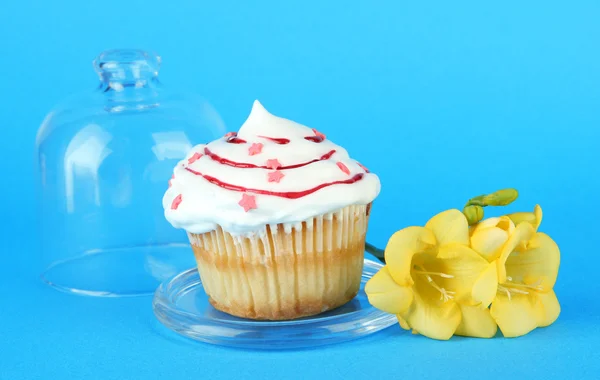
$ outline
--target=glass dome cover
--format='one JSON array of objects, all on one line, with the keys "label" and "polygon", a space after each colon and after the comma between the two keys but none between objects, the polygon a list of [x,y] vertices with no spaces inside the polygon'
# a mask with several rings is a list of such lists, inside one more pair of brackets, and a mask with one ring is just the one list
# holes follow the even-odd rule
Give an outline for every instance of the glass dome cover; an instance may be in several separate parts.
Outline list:
[{"label": "glass dome cover", "polygon": [[50,112],[39,129],[36,141],[36,159],[38,166],[39,234],[43,281],[59,289],[80,294],[107,296],[150,294],[161,281],[195,265],[185,232],[172,228],[164,218],[161,200],[174,167],[194,145],[214,140],[225,133],[224,124],[215,109],[202,98],[187,93],[172,91],[163,87],[157,79],[161,57],[141,50],[111,50],[100,54],[93,63],[101,82],[95,91],[74,95]]}]

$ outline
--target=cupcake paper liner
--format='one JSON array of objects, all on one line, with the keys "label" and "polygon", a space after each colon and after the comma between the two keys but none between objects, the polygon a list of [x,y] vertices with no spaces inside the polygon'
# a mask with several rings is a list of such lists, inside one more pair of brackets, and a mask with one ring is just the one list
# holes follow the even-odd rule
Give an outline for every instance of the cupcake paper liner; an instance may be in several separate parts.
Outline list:
[{"label": "cupcake paper liner", "polygon": [[360,285],[364,256],[364,246],[370,205],[353,205],[334,212],[315,217],[297,224],[274,224],[265,226],[264,232],[246,236],[236,236],[223,231],[220,227],[213,231],[200,234],[188,233],[197,262],[201,280],[213,306],[221,311],[244,318],[273,320],[292,319],[317,314],[345,304],[357,294]]}]

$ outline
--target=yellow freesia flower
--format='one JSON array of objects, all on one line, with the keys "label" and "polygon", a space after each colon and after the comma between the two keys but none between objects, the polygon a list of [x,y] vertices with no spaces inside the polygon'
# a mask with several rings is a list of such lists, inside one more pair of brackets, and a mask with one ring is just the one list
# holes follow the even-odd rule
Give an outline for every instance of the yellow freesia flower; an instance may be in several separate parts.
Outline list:
[{"label": "yellow freesia flower", "polygon": [[526,334],[536,328],[551,325],[560,315],[560,305],[553,290],[560,264],[560,251],[555,242],[547,235],[538,231],[543,216],[541,207],[537,204],[532,212],[521,212],[483,220],[485,206],[507,206],[519,196],[515,189],[503,189],[487,195],[482,195],[469,199],[462,212],[453,209],[440,213],[428,221],[424,227],[409,227],[399,231],[391,237],[384,252],[372,247],[371,252],[380,258],[385,255],[386,265],[367,283],[365,290],[372,305],[384,311],[395,314],[402,328],[436,339],[449,339],[453,334],[477,337],[493,337],[499,327],[505,337],[517,337]]},{"label": "yellow freesia flower", "polygon": [[404,328],[431,338],[445,340],[455,334],[480,337],[491,337],[495,335],[497,327],[487,307],[497,293],[497,261],[490,262],[469,247],[470,239],[467,218],[458,210],[453,209],[440,213],[428,221],[424,227],[409,227],[395,233],[390,239],[385,250],[386,265],[367,284],[365,290],[371,304],[382,310],[396,315],[400,324]]},{"label": "yellow freesia flower", "polygon": [[546,326],[554,322],[560,313],[560,305],[552,289],[557,277],[560,260],[560,252],[557,245],[548,235],[537,232],[542,220],[542,208],[537,204],[533,212],[522,212],[484,220],[471,228],[471,247],[489,261],[497,263],[498,281],[497,294],[492,303],[490,313],[506,338],[524,335],[536,328]]},{"label": "yellow freesia flower", "polygon": [[[505,337],[518,337],[528,333],[537,327],[544,327],[553,323],[558,317],[560,313],[560,306],[557,298],[553,290],[557,277],[560,263],[560,252],[556,243],[547,235],[540,232],[536,232],[541,222],[542,210],[537,205],[533,215],[518,214],[522,221],[515,228],[513,233],[502,248],[497,262],[498,266],[498,283],[497,294],[492,303],[490,310],[491,315],[498,325]],[[519,221],[513,214],[510,219]]]}]

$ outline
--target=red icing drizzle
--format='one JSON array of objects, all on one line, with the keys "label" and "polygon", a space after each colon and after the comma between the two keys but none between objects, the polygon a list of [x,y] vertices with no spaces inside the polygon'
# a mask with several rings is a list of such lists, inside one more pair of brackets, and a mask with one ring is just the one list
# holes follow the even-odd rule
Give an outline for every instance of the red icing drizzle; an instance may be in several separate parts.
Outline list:
[{"label": "red icing drizzle", "polygon": [[370,173],[370,172],[366,167],[361,164],[357,162],[357,163],[366,173]]},{"label": "red icing drizzle", "polygon": [[337,162],[337,166],[341,169],[340,170],[344,172],[345,174],[350,175],[350,171],[346,165],[341,162]]},{"label": "red icing drizzle", "polygon": [[304,137],[304,139],[317,143],[319,143],[323,141],[324,139],[322,137],[318,136],[306,136],[308,137]]},{"label": "red icing drizzle", "polygon": [[326,138],[326,135],[320,132],[313,128],[312,127],[312,131],[316,134],[315,135],[319,137],[323,140],[327,139]]},{"label": "red icing drizzle", "polygon": [[227,143],[237,144],[241,144],[246,143],[246,142],[247,141],[240,138],[234,137],[227,139]]},{"label": "red icing drizzle", "polygon": [[[268,166],[260,166],[249,163],[242,163],[233,161],[219,156],[211,151],[205,147],[204,152],[208,156],[213,160],[223,164],[239,168],[254,168],[273,169]],[[332,150],[319,158],[303,163],[293,165],[285,166],[278,167],[277,169],[282,170],[289,169],[293,169],[301,167],[320,161],[326,160],[330,158],[337,150]]]},{"label": "red icing drizzle", "polygon": [[268,140],[269,140],[276,143],[277,144],[284,145],[289,143],[290,141],[289,139],[285,138],[276,138],[264,136],[257,136]]},{"label": "red icing drizzle", "polygon": [[178,208],[182,201],[182,196],[180,193],[172,202],[171,208],[172,210],[176,210]]},{"label": "red icing drizzle", "polygon": [[188,164],[192,164],[193,163],[199,159],[203,156],[201,153],[195,152],[193,156],[188,159]]},{"label": "red icing drizzle", "polygon": [[323,188],[334,185],[341,184],[351,184],[357,182],[363,178],[364,174],[360,173],[347,180],[343,180],[326,183],[321,184],[313,188],[296,192],[277,192],[265,190],[247,188],[240,186],[223,182],[216,178],[202,173],[186,167],[185,169],[193,174],[201,176],[210,182],[220,187],[230,190],[242,192],[247,192],[266,195],[276,196],[289,199],[297,199],[313,193]]}]

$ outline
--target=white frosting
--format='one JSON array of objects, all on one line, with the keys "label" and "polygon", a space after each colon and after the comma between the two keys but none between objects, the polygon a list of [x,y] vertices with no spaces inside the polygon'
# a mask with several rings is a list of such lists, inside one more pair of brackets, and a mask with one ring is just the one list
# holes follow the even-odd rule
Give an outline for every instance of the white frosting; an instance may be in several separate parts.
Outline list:
[{"label": "white frosting", "polygon": [[[250,115],[237,134],[237,138],[242,139],[247,143],[233,144],[225,136],[208,144],[197,145],[174,169],[174,177],[163,199],[166,218],[173,226],[194,233],[203,233],[216,229],[218,225],[231,234],[238,235],[264,231],[266,225],[282,223],[293,224],[352,205],[364,205],[373,201],[380,191],[380,182],[376,175],[366,172],[364,168],[349,156],[346,150],[326,139],[318,143],[304,139],[317,134],[312,129],[292,121],[272,115],[256,100]],[[363,175],[357,182],[334,184],[295,199],[246,191],[226,189],[208,180],[204,176],[215,178],[221,182],[248,189],[254,189],[272,192],[302,192],[331,182],[348,181],[358,175]],[[258,166],[266,166],[269,159],[277,159],[283,167],[279,170],[284,176],[277,182],[268,182],[268,175],[276,170],[268,168],[241,168],[222,163],[205,154],[205,148],[222,158],[239,163],[246,163]],[[254,197],[256,208],[246,212],[240,204],[243,194]],[[322,157],[333,150],[336,151],[329,158],[295,168],[286,169],[285,167],[309,162]],[[263,145],[260,153],[249,155],[249,149],[255,142]],[[288,144],[279,144],[264,137],[290,139]],[[187,161],[197,153],[203,155],[189,165]],[[180,200],[176,208],[172,208],[174,200]],[[349,175],[341,169],[344,165],[349,171]]]}]

